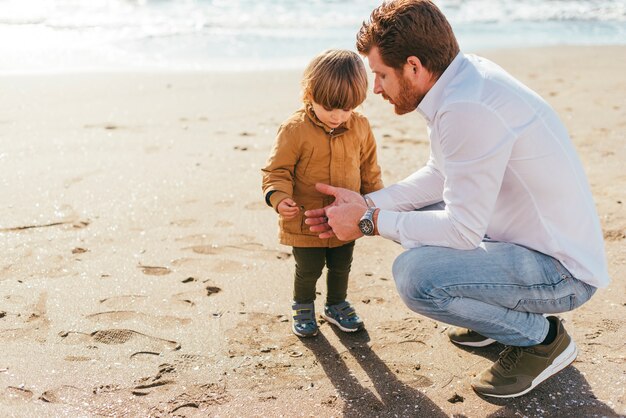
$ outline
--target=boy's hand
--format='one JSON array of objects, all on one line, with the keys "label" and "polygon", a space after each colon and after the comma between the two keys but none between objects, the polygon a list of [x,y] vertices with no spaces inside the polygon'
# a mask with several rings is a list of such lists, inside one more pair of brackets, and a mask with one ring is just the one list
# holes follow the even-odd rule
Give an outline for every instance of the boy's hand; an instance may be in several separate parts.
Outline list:
[{"label": "boy's hand", "polygon": [[293,219],[297,215],[300,210],[298,206],[295,201],[290,198],[284,198],[279,204],[277,208],[279,214],[283,216],[284,219]]}]

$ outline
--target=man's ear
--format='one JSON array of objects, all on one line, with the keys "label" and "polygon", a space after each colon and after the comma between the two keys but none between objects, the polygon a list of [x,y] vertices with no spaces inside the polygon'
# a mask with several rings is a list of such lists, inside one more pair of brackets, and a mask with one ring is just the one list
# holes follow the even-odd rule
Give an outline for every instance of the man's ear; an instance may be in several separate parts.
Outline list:
[{"label": "man's ear", "polygon": [[421,62],[418,57],[414,56],[408,56],[406,60],[406,64],[407,64],[409,68],[409,74],[417,75],[421,72],[422,68]]}]

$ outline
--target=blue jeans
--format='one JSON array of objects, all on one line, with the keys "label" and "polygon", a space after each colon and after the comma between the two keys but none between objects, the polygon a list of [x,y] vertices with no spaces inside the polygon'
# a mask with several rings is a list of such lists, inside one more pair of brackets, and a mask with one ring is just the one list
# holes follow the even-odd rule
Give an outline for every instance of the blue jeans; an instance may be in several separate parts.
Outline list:
[{"label": "blue jeans", "polygon": [[426,246],[407,250],[396,259],[393,266],[393,274],[399,294],[410,309],[429,318],[457,326],[471,329],[506,345],[521,346],[537,345],[545,339],[550,325],[543,314],[563,312],[575,309],[590,299],[597,289],[577,279],[556,259],[525,247],[509,243],[486,240],[475,250],[459,250],[442,247]]}]

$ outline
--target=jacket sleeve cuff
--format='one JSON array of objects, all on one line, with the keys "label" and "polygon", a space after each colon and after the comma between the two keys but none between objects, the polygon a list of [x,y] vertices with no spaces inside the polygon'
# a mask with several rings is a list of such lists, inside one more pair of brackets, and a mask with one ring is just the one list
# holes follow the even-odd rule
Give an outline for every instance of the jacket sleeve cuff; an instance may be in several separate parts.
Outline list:
[{"label": "jacket sleeve cuff", "polygon": [[271,206],[276,210],[279,203],[286,198],[292,197],[288,194],[284,192],[276,190],[275,190],[273,191],[268,192],[268,196]]}]

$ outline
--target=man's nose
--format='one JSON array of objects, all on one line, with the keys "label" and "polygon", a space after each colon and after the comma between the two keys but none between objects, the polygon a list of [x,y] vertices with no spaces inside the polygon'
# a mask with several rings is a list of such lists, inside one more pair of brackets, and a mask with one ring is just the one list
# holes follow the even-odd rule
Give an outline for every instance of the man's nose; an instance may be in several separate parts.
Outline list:
[{"label": "man's nose", "polygon": [[373,88],[373,92],[376,94],[380,94],[384,91],[378,82],[375,82]]}]

